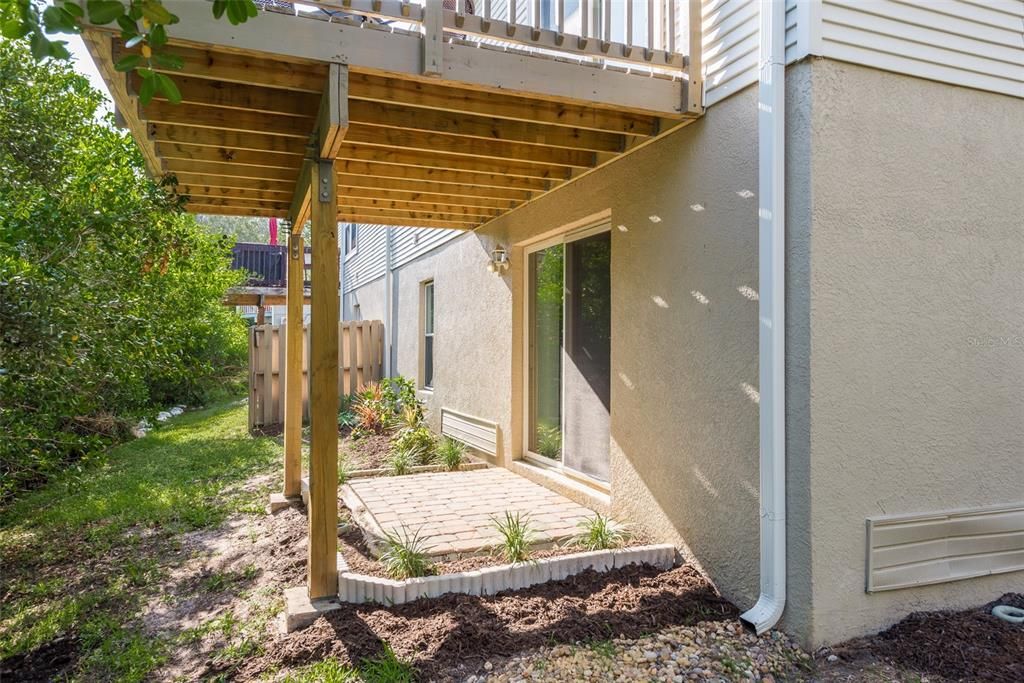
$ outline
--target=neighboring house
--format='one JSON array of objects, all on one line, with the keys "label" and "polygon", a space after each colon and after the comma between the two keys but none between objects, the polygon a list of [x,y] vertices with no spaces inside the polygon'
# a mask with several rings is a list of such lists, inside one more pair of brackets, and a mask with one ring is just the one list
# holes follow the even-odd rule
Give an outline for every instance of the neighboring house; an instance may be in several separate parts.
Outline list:
[{"label": "neighboring house", "polygon": [[[787,603],[781,626],[813,647],[881,628],[914,610],[955,608],[982,603],[1024,585],[1024,221],[1024,2],[791,0],[787,3],[785,133]],[[415,377],[436,428],[446,410],[495,424],[493,462],[610,511],[661,541],[675,541],[738,606],[748,607],[759,597],[759,458],[758,71],[759,3],[749,0],[704,2],[705,116],[470,232],[362,225],[344,228],[342,298],[343,318],[385,320],[390,373]],[[495,275],[487,267],[496,248],[508,250],[510,269]]]}]

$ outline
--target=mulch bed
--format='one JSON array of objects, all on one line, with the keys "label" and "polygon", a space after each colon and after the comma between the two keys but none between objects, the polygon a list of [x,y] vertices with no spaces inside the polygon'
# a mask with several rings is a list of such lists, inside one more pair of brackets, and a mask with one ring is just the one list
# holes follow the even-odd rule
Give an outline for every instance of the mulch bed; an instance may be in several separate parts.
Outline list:
[{"label": "mulch bed", "polygon": [[56,638],[31,651],[0,661],[0,679],[6,683],[41,683],[58,680],[64,680],[71,672],[79,657],[79,642],[75,636]]},{"label": "mulch bed", "polygon": [[[389,578],[380,563],[372,555],[358,526],[353,522],[349,509],[339,502],[339,549],[352,572],[382,578]],[[435,574],[448,574],[508,564],[505,559],[495,554],[482,554],[434,562]],[[534,550],[531,554],[532,560],[561,556],[583,552],[583,548],[572,546],[559,547]],[[622,547],[631,547],[643,545],[648,542],[646,538],[638,535],[630,538]],[[301,533],[305,533],[304,526]]]},{"label": "mulch bed", "polygon": [[661,627],[735,617],[737,612],[693,567],[685,566],[665,572],[646,566],[631,566],[601,574],[590,570],[574,577],[515,592],[508,591],[492,596],[447,595],[388,608],[374,605],[343,605],[341,609],[317,620],[312,626],[267,643],[265,653],[247,662],[239,674],[239,680],[258,679],[262,673],[281,666],[297,666],[331,656],[355,664],[382,652],[385,641],[398,656],[416,666],[420,680],[460,680],[463,673],[476,670],[484,661],[551,644],[607,639],[614,637],[636,637]]},{"label": "mulch bed", "polygon": [[391,436],[384,433],[384,435],[370,435],[355,439],[350,436],[345,436],[341,441],[339,449],[348,467],[352,470],[373,469],[385,467],[388,454],[390,450]]},{"label": "mulch bed", "polygon": [[911,670],[950,681],[988,681],[996,683],[1019,683],[1024,680],[1024,627],[1003,621],[991,615],[991,607],[1002,603],[1024,609],[1024,594],[1010,593],[983,607],[956,612],[946,611],[913,613],[887,630],[875,636],[854,640],[832,649],[841,659],[854,660],[872,656],[886,660],[898,668]]}]

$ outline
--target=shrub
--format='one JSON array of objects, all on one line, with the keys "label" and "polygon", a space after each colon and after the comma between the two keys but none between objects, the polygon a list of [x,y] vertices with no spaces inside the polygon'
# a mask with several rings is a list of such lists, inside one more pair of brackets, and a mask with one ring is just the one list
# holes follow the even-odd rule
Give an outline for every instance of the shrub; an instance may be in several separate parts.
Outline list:
[{"label": "shrub", "polygon": [[586,518],[578,523],[581,532],[573,539],[572,543],[589,551],[604,550],[621,547],[627,539],[628,535],[625,530],[610,518],[599,513],[595,513],[593,517]]},{"label": "shrub", "polygon": [[353,412],[356,418],[358,435],[375,434],[382,434],[390,429],[392,422],[392,416],[385,402],[383,388],[379,383],[371,382],[363,387],[359,393],[353,405]]},{"label": "shrub", "polygon": [[415,394],[415,384],[410,380],[400,376],[366,384],[358,393],[354,401],[352,410],[357,422],[355,437],[370,434],[382,434],[392,430],[398,425],[419,425],[423,418],[423,409]]},{"label": "shrub", "polygon": [[399,531],[384,532],[384,550],[379,559],[383,566],[384,570],[390,578],[397,580],[426,576],[433,572],[433,565],[426,552],[425,542],[418,531],[410,532],[404,527]]},{"label": "shrub", "polygon": [[410,473],[411,469],[414,465],[415,461],[410,453],[406,451],[393,449],[389,454],[386,463],[390,474],[394,476],[400,476]]},{"label": "shrub", "polygon": [[401,430],[391,446],[392,452],[401,451],[406,453],[412,462],[419,465],[427,465],[433,461],[436,447],[436,441],[432,432],[425,425],[412,428],[405,428]]},{"label": "shrub", "polygon": [[462,443],[449,437],[442,437],[435,451],[435,461],[449,470],[456,470],[466,460],[466,446]]},{"label": "shrub", "polygon": [[498,549],[501,556],[508,562],[512,563],[523,562],[529,559],[531,545],[534,539],[534,533],[528,515],[522,515],[518,512],[505,511],[504,519],[492,517],[492,521],[502,538],[502,542]]}]

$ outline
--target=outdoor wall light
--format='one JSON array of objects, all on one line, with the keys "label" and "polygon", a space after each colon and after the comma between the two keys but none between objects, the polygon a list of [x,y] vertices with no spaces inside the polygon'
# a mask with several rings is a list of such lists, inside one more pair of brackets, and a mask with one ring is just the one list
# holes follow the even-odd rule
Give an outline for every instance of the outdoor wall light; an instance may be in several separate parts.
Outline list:
[{"label": "outdoor wall light", "polygon": [[490,260],[487,267],[490,272],[500,275],[509,269],[509,258],[506,249],[499,244],[491,251]]}]

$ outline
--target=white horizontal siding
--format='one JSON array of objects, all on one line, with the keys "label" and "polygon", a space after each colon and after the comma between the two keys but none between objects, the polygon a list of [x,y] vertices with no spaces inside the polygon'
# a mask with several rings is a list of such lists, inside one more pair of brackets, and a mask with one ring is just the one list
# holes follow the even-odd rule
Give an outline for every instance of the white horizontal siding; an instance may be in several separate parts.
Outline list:
[{"label": "white horizontal siding", "polygon": [[[760,0],[704,0],[702,7],[703,48],[702,53],[705,71],[705,105],[711,105],[757,82],[758,78],[760,11]],[[798,19],[801,15],[797,0],[786,0],[786,58],[789,63],[808,54],[808,46],[799,40]]]},{"label": "white horizontal siding", "polygon": [[1024,0],[989,0],[985,2],[960,0],[821,0],[821,51],[824,56],[900,73],[986,90],[1024,97]]},{"label": "white horizontal siding", "polygon": [[393,268],[397,268],[434,249],[462,233],[463,231],[451,229],[421,228],[398,227],[393,230],[393,247],[392,258]]},{"label": "white horizontal siding", "polygon": [[349,292],[385,275],[386,243],[387,228],[383,226],[360,224],[357,229],[357,246],[356,253],[347,259],[342,255],[343,291]]}]

